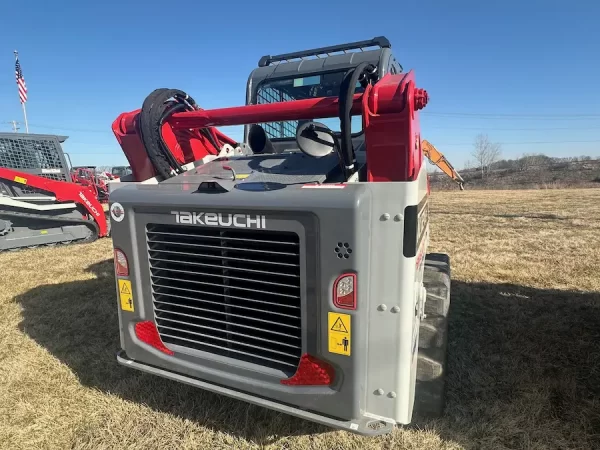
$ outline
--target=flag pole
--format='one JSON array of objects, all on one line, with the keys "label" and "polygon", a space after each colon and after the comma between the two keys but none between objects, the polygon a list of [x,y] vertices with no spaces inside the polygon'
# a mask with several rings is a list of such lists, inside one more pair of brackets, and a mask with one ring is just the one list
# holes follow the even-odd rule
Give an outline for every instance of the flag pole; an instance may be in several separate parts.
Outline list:
[{"label": "flag pole", "polygon": [[27,116],[26,111],[25,103],[22,103],[22,107],[24,116],[25,125],[26,129],[26,133],[29,133],[28,124]]},{"label": "flag pole", "polygon": [[[26,129],[26,133],[29,133],[27,116],[25,102],[21,100],[22,110],[23,108],[24,120]],[[16,49],[14,52],[16,62],[18,62],[18,52]]]}]

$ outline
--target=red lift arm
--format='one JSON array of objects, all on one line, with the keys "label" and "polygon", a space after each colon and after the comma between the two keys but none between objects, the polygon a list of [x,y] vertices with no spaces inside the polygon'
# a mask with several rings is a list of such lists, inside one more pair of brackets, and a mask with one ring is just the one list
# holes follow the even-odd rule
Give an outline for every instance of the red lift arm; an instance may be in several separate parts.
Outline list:
[{"label": "red lift arm", "polygon": [[[411,181],[416,179],[423,163],[423,155],[420,148],[420,131],[417,111],[427,104],[427,92],[416,88],[413,70],[403,74],[386,75],[373,86],[368,86],[364,93],[354,96],[351,115],[362,115],[365,138],[368,150],[367,155],[367,181]],[[173,154],[180,163],[189,163],[217,153],[218,149],[196,131],[205,128],[218,137],[219,143],[235,144],[236,142],[211,127],[260,123],[274,121],[312,119],[337,117],[339,113],[338,97],[318,98],[208,110],[198,110],[173,113],[162,125],[163,138]],[[119,115],[113,123],[113,131],[131,165],[135,180],[143,181],[156,175],[140,138],[138,123],[140,110]]]}]

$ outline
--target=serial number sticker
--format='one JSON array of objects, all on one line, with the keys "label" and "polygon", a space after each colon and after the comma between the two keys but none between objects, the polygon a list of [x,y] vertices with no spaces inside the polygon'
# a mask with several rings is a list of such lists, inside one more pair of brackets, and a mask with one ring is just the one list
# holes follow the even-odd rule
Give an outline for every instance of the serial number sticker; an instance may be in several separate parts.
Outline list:
[{"label": "serial number sticker", "polygon": [[351,316],[348,314],[344,314],[329,312],[328,315],[328,348],[329,352],[343,355],[350,356],[351,352]]},{"label": "serial number sticker", "polygon": [[19,176],[15,176],[14,179],[14,181],[22,184],[26,184],[27,183],[27,179]]},{"label": "serial number sticker", "polygon": [[119,279],[118,282],[120,302],[122,310],[127,311],[133,312],[134,310],[133,297],[132,292],[131,281],[127,280]]}]

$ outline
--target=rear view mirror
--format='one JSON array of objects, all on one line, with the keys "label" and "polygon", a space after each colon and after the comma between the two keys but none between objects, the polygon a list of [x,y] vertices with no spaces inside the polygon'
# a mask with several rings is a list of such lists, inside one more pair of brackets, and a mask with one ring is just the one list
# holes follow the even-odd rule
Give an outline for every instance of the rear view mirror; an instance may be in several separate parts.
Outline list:
[{"label": "rear view mirror", "polygon": [[327,155],[334,151],[337,144],[336,140],[331,130],[324,124],[316,122],[307,122],[298,127],[296,134],[296,139],[298,146],[302,152],[312,157],[319,158]]}]

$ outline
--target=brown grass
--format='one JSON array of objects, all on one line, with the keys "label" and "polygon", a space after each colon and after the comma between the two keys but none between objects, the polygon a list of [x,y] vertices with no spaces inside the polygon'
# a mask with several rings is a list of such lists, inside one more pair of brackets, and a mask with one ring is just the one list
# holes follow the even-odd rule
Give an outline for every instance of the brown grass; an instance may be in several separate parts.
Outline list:
[{"label": "brown grass", "polygon": [[110,239],[104,239],[89,245],[0,254],[0,449],[206,448],[431,449],[477,448],[600,449],[600,190],[447,192],[434,194],[432,208],[432,250],[450,252],[453,266],[453,298],[450,329],[447,407],[445,417],[434,421],[416,420],[416,424],[380,438],[365,438],[330,429],[117,366],[114,355],[119,345]]}]

